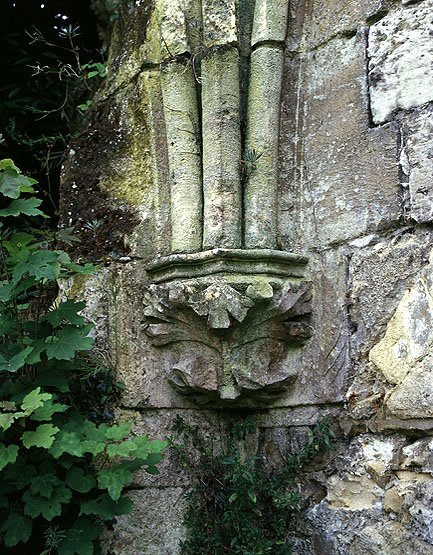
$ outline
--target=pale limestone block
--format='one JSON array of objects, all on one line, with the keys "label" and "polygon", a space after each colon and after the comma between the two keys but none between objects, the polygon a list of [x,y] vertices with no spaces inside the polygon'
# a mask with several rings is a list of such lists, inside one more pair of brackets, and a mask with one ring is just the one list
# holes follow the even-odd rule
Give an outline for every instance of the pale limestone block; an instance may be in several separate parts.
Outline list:
[{"label": "pale limestone block", "polygon": [[347,473],[342,479],[336,475],[331,476],[327,483],[327,489],[328,493],[326,498],[330,506],[335,509],[343,508],[353,511],[364,509],[371,509],[376,501],[380,498],[382,490],[374,481],[365,475],[357,475]]},{"label": "pale limestone block", "polygon": [[386,406],[391,414],[399,418],[405,419],[422,418],[433,418],[433,356],[427,356],[410,371],[400,384],[394,388],[386,399]]},{"label": "pale limestone block", "polygon": [[172,252],[195,252],[201,249],[202,239],[202,190],[200,140],[198,123],[199,119],[195,83],[195,79],[192,63],[171,62],[162,69],[161,76],[161,85],[163,94],[168,150],[170,178],[171,196]]},{"label": "pale limestone block", "polygon": [[248,107],[246,149],[245,156],[249,155],[254,159],[250,173],[246,180],[244,197],[245,225],[245,247],[250,248],[276,248],[277,218],[278,153],[280,101],[283,66],[283,52],[281,48],[263,46],[256,49],[251,56],[251,62]]},{"label": "pale limestone block", "polygon": [[430,234],[422,229],[417,233],[407,232],[387,241],[379,241],[379,236],[372,240],[370,245],[355,252],[351,258],[349,268],[350,284],[350,317],[357,330],[351,334],[352,355],[356,358],[360,356],[364,358],[367,353],[381,338],[402,297],[408,286],[415,282],[420,272],[428,259]]},{"label": "pale limestone block", "polygon": [[[296,149],[297,174],[294,179],[292,222],[288,224],[293,233],[304,244],[327,245],[353,239],[365,234],[369,234],[399,219],[401,212],[398,195],[399,187],[398,164],[396,160],[398,128],[392,124],[373,129],[369,128],[367,109],[362,101],[365,92],[364,39],[360,34],[350,39],[334,39],[307,57],[297,93],[303,106],[297,117],[302,121],[299,125]],[[285,80],[291,80],[290,73]]]},{"label": "pale limestone block", "polygon": [[384,510],[388,512],[393,511],[391,512],[400,513],[403,503],[403,499],[401,493],[397,487],[392,487],[385,492],[384,501]]},{"label": "pale limestone block", "polygon": [[409,445],[403,448],[402,452],[405,458],[402,462],[401,467],[405,469],[415,468],[430,472],[433,472],[433,438],[430,437],[420,439]]},{"label": "pale limestone block", "polygon": [[190,51],[190,48],[187,33],[187,28],[188,22],[183,8],[185,3],[184,0],[160,0],[157,6],[156,13],[158,17],[160,27],[161,47],[162,58],[167,58],[181,54]]},{"label": "pale limestone block", "polygon": [[255,6],[253,30],[252,31],[251,45],[253,46],[260,42],[267,41],[272,41],[283,42],[286,36],[287,28],[288,8],[289,4],[288,0],[257,0]]},{"label": "pale limestone block", "polygon": [[[369,358],[381,371],[389,383],[398,384],[407,377],[405,383],[412,384],[413,378],[408,374],[427,355],[431,352],[433,341],[433,301],[431,283],[428,278],[431,271],[431,261],[429,266],[422,272],[414,287],[406,292],[400,302],[394,315],[388,325],[385,335],[381,341],[372,348],[369,354]],[[429,369],[430,365],[426,363],[425,370],[430,373]]]},{"label": "pale limestone block", "polygon": [[428,542],[423,541],[413,534],[410,529],[400,522],[380,522],[382,517],[376,517],[379,522],[365,527],[361,530],[353,530],[350,546],[347,551],[348,555],[431,555],[432,551],[432,545]]},{"label": "pale limestone block", "polygon": [[236,8],[236,4],[235,0],[202,0],[202,6],[203,28],[204,42],[206,47],[210,47],[218,45],[231,45],[235,46],[237,43],[237,31]]},{"label": "pale limestone block", "polygon": [[433,220],[433,147],[432,143],[433,131],[433,112],[430,110],[416,111],[404,124],[408,157],[409,175],[410,207],[410,216],[416,221],[420,223],[425,223]]},{"label": "pale limestone block", "polygon": [[218,247],[233,248],[240,248],[242,239],[241,228],[241,187],[240,178],[241,142],[239,72],[238,68],[239,58],[237,48],[213,50],[202,62],[202,88],[203,168],[204,217],[203,244],[204,250]]},{"label": "pale limestone block", "polygon": [[369,58],[369,82],[372,114],[375,123],[382,123],[390,120],[396,111],[414,108],[433,100],[433,74],[431,70],[433,62],[433,42],[432,38],[433,26],[432,16],[433,0],[426,0],[420,3],[391,11],[388,15],[370,27],[368,52]]}]

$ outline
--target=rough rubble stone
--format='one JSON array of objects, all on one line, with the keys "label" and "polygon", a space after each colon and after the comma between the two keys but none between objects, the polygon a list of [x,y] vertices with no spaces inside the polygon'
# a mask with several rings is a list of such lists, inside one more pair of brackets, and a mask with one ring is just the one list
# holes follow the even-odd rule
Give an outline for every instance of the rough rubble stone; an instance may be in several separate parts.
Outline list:
[{"label": "rough rubble stone", "polygon": [[394,10],[370,28],[368,52],[369,60],[369,86],[373,119],[376,124],[380,124],[390,120],[395,112],[399,110],[405,110],[423,105],[433,99],[433,76],[431,69],[433,62],[433,43],[432,39],[433,25],[431,17],[433,6],[433,0],[427,0]]}]

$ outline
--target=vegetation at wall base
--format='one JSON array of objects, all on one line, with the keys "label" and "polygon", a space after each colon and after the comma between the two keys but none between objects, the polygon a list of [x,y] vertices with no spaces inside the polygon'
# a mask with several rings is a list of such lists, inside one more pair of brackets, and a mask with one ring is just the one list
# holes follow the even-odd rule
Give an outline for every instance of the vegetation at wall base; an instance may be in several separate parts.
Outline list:
[{"label": "vegetation at wall base", "polygon": [[[175,448],[186,467],[190,467],[195,475],[196,485],[187,494],[189,505],[185,518],[187,537],[180,545],[183,555],[221,555],[232,553],[247,555],[288,555],[292,553],[289,534],[294,515],[300,511],[301,494],[294,486],[294,479],[306,463],[331,446],[335,437],[328,420],[324,418],[308,431],[308,443],[303,449],[287,457],[279,472],[267,467],[258,457],[246,457],[244,439],[255,431],[255,422],[250,418],[239,422],[233,427],[226,456],[213,456],[214,437],[204,437],[199,427],[188,425],[178,416],[173,427],[174,435],[170,439],[171,446]],[[189,454],[191,445],[199,454],[198,461]]]},{"label": "vegetation at wall base", "polygon": [[131,501],[121,495],[126,485],[132,481],[132,472],[143,466],[150,474],[158,474],[156,465],[161,461],[167,442],[150,439],[146,436],[130,437],[131,426],[127,423],[111,424],[105,421],[112,416],[105,403],[116,396],[116,388],[106,364],[93,354],[94,341],[89,334],[92,328],[80,314],[86,304],[74,300],[57,298],[57,280],[79,274],[90,274],[95,270],[91,264],[78,265],[72,262],[60,245],[74,240],[71,230],[62,230],[56,233],[41,231],[40,220],[47,216],[39,209],[42,202],[35,194],[35,180],[25,177],[11,159],[2,159],[0,163],[0,193],[8,205],[0,211],[0,552],[5,553],[39,553],[43,555],[90,555],[98,552],[98,539],[101,531],[100,522],[131,511]]}]

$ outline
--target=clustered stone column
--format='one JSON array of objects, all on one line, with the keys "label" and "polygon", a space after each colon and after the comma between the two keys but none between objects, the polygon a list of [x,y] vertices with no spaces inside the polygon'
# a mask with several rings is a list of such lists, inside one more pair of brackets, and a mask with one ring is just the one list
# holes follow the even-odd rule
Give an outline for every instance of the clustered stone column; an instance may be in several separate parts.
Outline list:
[{"label": "clustered stone column", "polygon": [[[171,185],[172,253],[188,253],[215,248],[277,248],[277,224],[278,142],[281,84],[283,69],[283,50],[287,25],[288,2],[264,0],[256,2],[247,56],[250,60],[248,94],[242,99],[240,77],[240,34],[246,31],[239,26],[237,14],[240,9],[253,11],[252,7],[236,7],[236,1],[203,1],[199,11],[197,2],[191,2],[189,11],[182,10],[180,4],[171,0],[159,4],[161,51],[166,53],[163,62],[162,81]],[[242,121],[242,103],[246,104],[246,121]]]},{"label": "clustered stone column", "polygon": [[302,256],[277,250],[278,141],[283,60],[288,14],[288,0],[201,0],[159,0],[153,13],[149,34],[159,54],[169,170],[172,241],[170,255],[156,260],[147,268],[153,283],[145,294],[146,332],[157,347],[170,345],[177,353],[168,379],[175,388],[186,394],[204,394],[206,398],[235,399],[244,392],[266,391],[272,396],[283,391],[296,376],[286,359],[288,345],[301,345],[312,335],[307,319],[310,313],[311,284],[303,279],[307,259]]}]

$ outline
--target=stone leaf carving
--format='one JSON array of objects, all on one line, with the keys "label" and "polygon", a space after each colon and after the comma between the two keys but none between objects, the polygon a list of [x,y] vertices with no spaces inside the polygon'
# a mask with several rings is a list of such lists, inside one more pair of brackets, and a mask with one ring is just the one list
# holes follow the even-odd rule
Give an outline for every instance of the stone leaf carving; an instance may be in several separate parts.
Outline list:
[{"label": "stone leaf carving", "polygon": [[248,281],[242,276],[226,278],[213,278],[178,280],[167,283],[150,285],[145,295],[145,332],[151,339],[154,346],[170,349],[176,361],[172,366],[169,381],[177,390],[187,394],[202,395],[201,401],[208,401],[213,398],[234,399],[246,393],[265,398],[283,392],[296,376],[296,372],[287,360],[290,348],[301,345],[311,336],[312,330],[307,320],[311,311],[311,284],[307,281],[289,281],[278,278],[250,277]]}]

